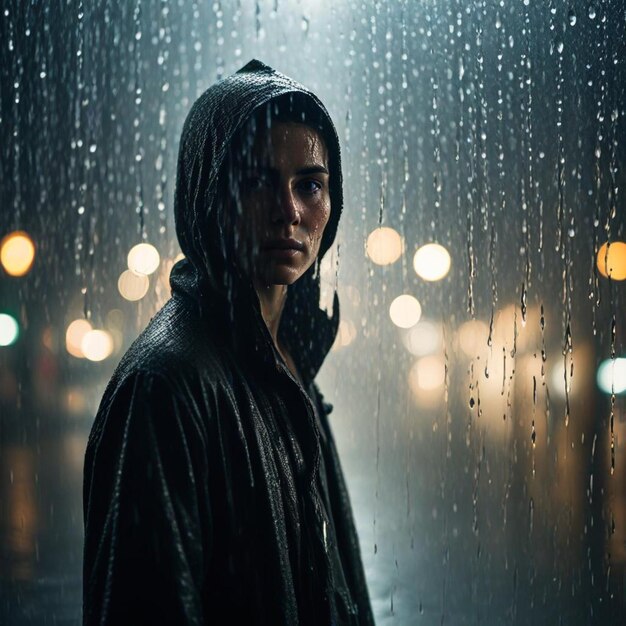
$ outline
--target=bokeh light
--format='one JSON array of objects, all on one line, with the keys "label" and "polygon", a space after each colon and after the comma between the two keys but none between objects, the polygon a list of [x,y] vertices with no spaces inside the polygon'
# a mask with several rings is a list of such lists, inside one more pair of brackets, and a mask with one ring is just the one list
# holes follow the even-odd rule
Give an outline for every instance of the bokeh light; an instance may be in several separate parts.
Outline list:
[{"label": "bokeh light", "polygon": [[402,236],[394,229],[387,227],[380,227],[370,233],[367,239],[366,246],[366,254],[375,264],[382,265],[388,265],[393,263],[399,259],[404,250],[404,244]]},{"label": "bokeh light", "polygon": [[402,337],[403,342],[407,350],[415,356],[423,356],[437,352],[442,348],[442,335],[441,328],[434,323],[427,320],[422,320],[404,333]]},{"label": "bokeh light", "polygon": [[401,328],[409,328],[418,323],[421,316],[421,306],[418,300],[414,297],[407,294],[403,294],[394,299],[389,308],[389,314],[392,321],[395,325]]},{"label": "bokeh light", "polygon": [[68,353],[77,358],[85,358],[82,348],[82,342],[85,335],[92,330],[92,326],[89,321],[82,319],[77,319],[70,323],[66,332],[66,349]]},{"label": "bokeh light", "polygon": [[150,244],[142,243],[134,246],[129,252],[127,260],[129,270],[142,274],[149,275],[156,271],[160,263],[160,256],[156,248]]},{"label": "bokeh light", "polygon": [[149,280],[148,276],[142,273],[137,273],[131,269],[123,271],[118,280],[118,289],[120,293],[126,300],[133,301],[139,300],[145,296],[149,287]]},{"label": "bokeh light", "polygon": [[356,327],[353,322],[347,319],[342,319],[339,324],[337,335],[334,343],[331,349],[336,350],[348,346],[353,342],[357,335]]},{"label": "bokeh light", "polygon": [[597,382],[600,389],[605,393],[610,394],[613,392],[616,394],[626,392],[626,358],[616,358],[615,360],[607,359],[600,364],[597,374]]},{"label": "bokeh light", "polygon": [[609,244],[605,243],[600,247],[597,256],[597,266],[600,273],[605,277],[610,276],[612,280],[622,281],[626,279],[626,243],[620,241],[616,241]]},{"label": "bokeh light", "polygon": [[439,244],[435,243],[430,243],[419,248],[414,255],[413,266],[416,273],[425,280],[430,281],[437,281],[443,278],[448,274],[451,263],[451,258],[446,248]]},{"label": "bokeh light", "polygon": [[436,390],[442,387],[445,381],[445,361],[441,356],[435,355],[429,355],[418,360],[414,363],[409,372],[409,385],[412,391],[417,395],[423,391],[427,392]]},{"label": "bokeh light", "polygon": [[82,415],[87,409],[87,403],[84,392],[79,386],[67,388],[64,397],[64,401],[65,409],[72,415]]},{"label": "bokeh light", "polygon": [[489,331],[488,325],[483,321],[475,319],[465,322],[459,327],[458,336],[459,344],[464,354],[471,358],[475,357],[480,352],[484,352],[487,347],[487,343]]},{"label": "bokeh light", "polygon": [[35,247],[33,242],[29,235],[23,231],[15,231],[4,237],[0,243],[0,262],[9,275],[18,277],[26,274],[32,266],[35,255]]},{"label": "bokeh light", "polygon": [[0,313],[0,346],[4,347],[12,345],[17,339],[19,335],[19,325],[14,317],[5,313]]},{"label": "bokeh light", "polygon": [[103,360],[110,356],[113,350],[114,344],[111,334],[105,330],[95,329],[87,332],[84,336],[81,343],[82,352],[87,359],[91,361],[98,362]]},{"label": "bokeh light", "polygon": [[[566,394],[565,381],[565,372],[566,370],[562,355],[559,354],[558,357],[551,357],[547,364],[548,376],[548,387],[550,390],[550,394],[556,398],[565,398],[570,389]],[[572,377],[568,375],[568,383],[571,388]]]}]

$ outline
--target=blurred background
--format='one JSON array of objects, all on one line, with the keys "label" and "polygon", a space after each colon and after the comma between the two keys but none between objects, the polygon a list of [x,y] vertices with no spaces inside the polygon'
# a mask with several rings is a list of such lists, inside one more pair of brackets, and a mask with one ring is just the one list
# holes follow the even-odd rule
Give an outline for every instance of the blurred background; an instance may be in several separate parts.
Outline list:
[{"label": "blurred background", "polygon": [[568,624],[626,624],[626,354],[625,109],[626,9],[622,1],[395,0],[363,2],[352,0],[103,0],[55,2],[1,0],[0,23],[0,624],[79,624],[81,615],[82,471],[86,441],[103,389],[125,349],[169,296],[168,274],[179,253],[173,226],[172,203],[178,142],[186,112],[204,89],[256,57],[317,92],[336,122],[343,148],[345,208],[337,242],[323,265],[323,306],[338,287],[342,313],[339,336],[317,380],[327,400],[335,405],[331,418],[353,503],[377,624]]}]

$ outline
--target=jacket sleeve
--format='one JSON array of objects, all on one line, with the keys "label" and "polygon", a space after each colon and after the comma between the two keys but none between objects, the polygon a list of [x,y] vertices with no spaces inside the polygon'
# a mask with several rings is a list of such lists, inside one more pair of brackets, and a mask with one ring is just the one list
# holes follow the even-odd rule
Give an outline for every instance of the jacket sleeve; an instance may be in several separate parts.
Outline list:
[{"label": "jacket sleeve", "polygon": [[135,373],[120,384],[109,401],[101,406],[87,447],[84,477],[84,500],[85,542],[83,568],[83,622],[84,626],[134,624],[175,624],[184,626],[205,624],[202,589],[210,553],[211,521],[209,501],[205,434],[195,412],[186,407],[185,398],[176,395],[164,378],[153,374]]}]

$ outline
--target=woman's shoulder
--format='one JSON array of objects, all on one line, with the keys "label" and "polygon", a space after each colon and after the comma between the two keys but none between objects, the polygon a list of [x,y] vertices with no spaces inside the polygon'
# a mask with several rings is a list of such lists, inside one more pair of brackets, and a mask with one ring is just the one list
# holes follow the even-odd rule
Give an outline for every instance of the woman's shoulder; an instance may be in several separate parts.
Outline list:
[{"label": "woman's shoulder", "polygon": [[170,300],[153,318],[123,355],[106,387],[98,410],[99,414],[106,412],[112,404],[123,404],[133,397],[149,397],[155,401],[184,402],[197,407],[197,398],[211,398],[228,377],[225,357],[210,335],[204,331],[196,318]]},{"label": "woman's shoulder", "polygon": [[212,334],[206,331],[200,319],[190,310],[182,306],[175,300],[170,300],[161,308],[128,349],[120,361],[116,371],[117,378],[125,378],[139,372],[145,373],[174,382],[178,381],[187,382],[192,378],[199,376],[206,380],[218,375],[224,364],[224,357]]}]

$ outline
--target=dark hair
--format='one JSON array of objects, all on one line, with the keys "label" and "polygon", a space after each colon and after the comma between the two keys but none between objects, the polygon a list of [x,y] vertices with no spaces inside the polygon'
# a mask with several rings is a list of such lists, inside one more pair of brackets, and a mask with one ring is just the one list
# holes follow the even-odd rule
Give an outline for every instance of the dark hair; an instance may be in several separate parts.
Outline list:
[{"label": "dark hair", "polygon": [[332,129],[329,128],[327,119],[319,107],[315,106],[310,98],[301,93],[287,93],[273,99],[258,107],[251,116],[237,131],[229,143],[228,152],[225,164],[227,170],[232,167],[243,153],[250,153],[256,138],[260,136],[265,136],[272,126],[279,123],[297,123],[306,125],[319,133],[327,147],[330,145],[329,140],[332,141]]},{"label": "dark hair", "polygon": [[266,128],[276,123],[286,123],[291,122],[304,124],[319,132],[326,144],[331,130],[328,126],[328,121],[320,108],[313,104],[312,100],[301,93],[288,93],[270,101],[255,111],[253,118],[258,121]]}]

